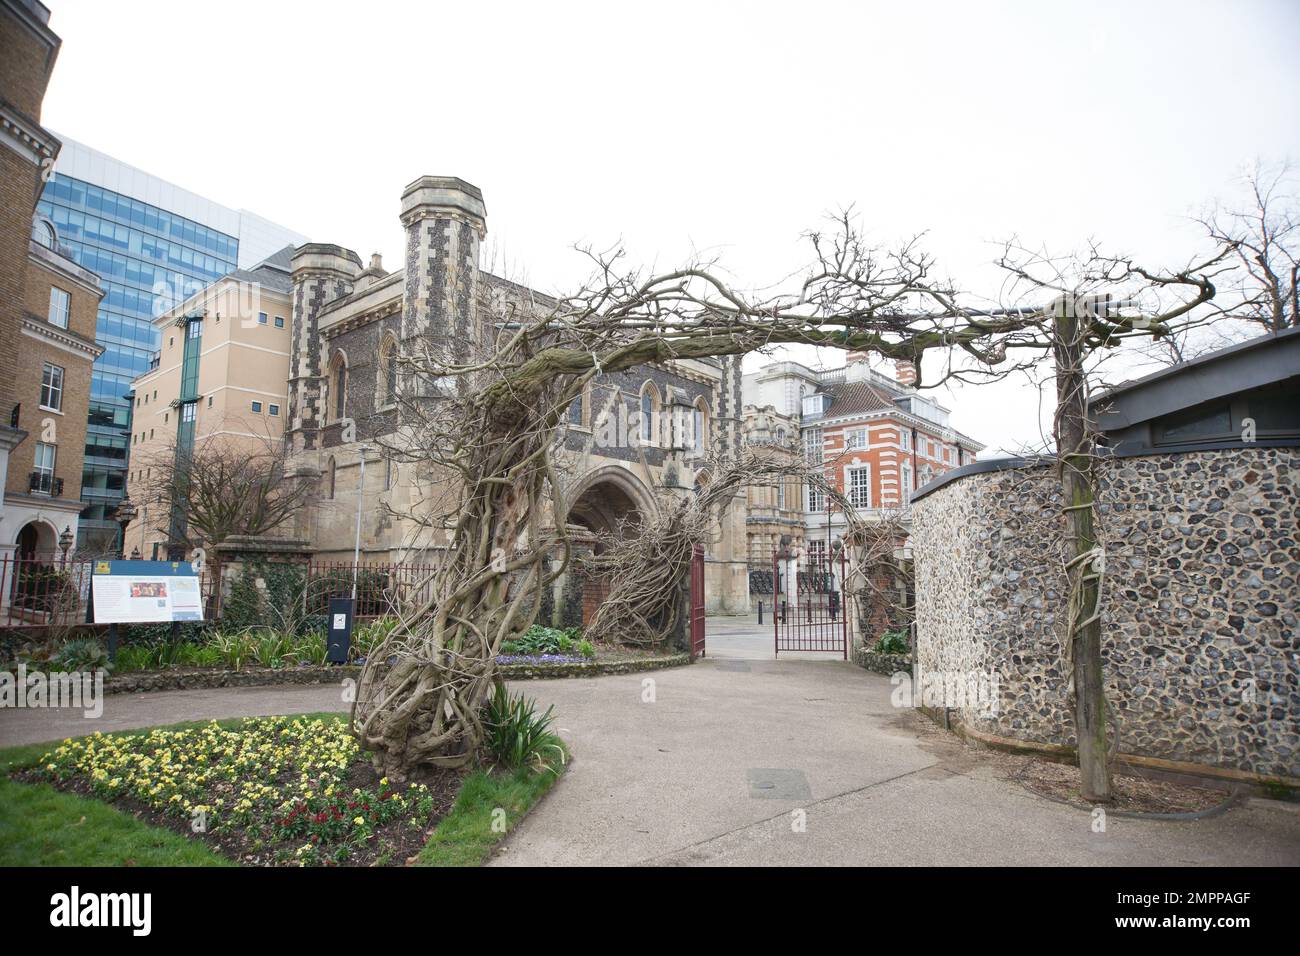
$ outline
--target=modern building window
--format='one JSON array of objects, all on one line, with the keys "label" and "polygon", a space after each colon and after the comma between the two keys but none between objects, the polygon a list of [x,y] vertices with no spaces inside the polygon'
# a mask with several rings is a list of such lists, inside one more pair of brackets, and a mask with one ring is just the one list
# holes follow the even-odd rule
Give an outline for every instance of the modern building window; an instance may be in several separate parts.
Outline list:
[{"label": "modern building window", "polygon": [[281,329],[285,327],[285,321],[284,317],[280,316],[274,316],[274,326]]},{"label": "modern building window", "polygon": [[849,469],[847,474],[848,482],[848,497],[851,505],[858,509],[871,508],[870,468],[866,467]]},{"label": "modern building window", "polygon": [[197,406],[195,402],[187,402],[182,407],[182,423],[193,423],[196,419]]},{"label": "modern building window", "polygon": [[260,414],[262,411],[262,403],[259,401],[251,401],[251,408],[252,412]]},{"label": "modern building window", "polygon": [[262,325],[266,325],[268,322],[268,314],[264,312],[259,312],[258,320],[258,324]]},{"label": "modern building window", "polygon": [[56,460],[56,445],[48,443],[37,443],[35,447],[33,468],[35,475],[35,491],[46,494],[51,494],[54,486],[54,476]]},{"label": "modern building window", "polygon": [[187,322],[186,332],[189,338],[193,339],[200,338],[202,334],[202,329],[203,323],[202,319],[192,319]]},{"label": "modern building window", "polygon": [[48,318],[50,324],[64,329],[68,328],[70,311],[70,294],[66,291],[56,287],[51,287]]},{"label": "modern building window", "polygon": [[62,411],[62,397],[64,377],[64,368],[48,363],[44,363],[41,390],[40,404],[42,408],[57,411]]},{"label": "modern building window", "polygon": [[273,417],[278,417],[279,413],[279,408],[278,404],[268,404],[268,414]]}]

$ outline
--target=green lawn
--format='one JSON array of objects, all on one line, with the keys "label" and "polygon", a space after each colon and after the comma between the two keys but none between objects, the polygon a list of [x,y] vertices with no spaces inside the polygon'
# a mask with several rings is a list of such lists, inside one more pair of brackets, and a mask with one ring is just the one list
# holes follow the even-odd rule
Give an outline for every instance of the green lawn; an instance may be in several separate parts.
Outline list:
[{"label": "green lawn", "polygon": [[[0,749],[0,866],[232,866],[236,863],[208,849],[202,842],[142,822],[96,799],[60,792],[46,784],[23,784],[7,779],[10,772],[34,765],[56,742]],[[506,833],[515,826],[564,771],[558,766],[557,771],[520,770],[513,773],[478,771],[468,776],[450,814],[441,820],[418,859],[421,866],[475,866],[484,862],[505,833],[493,831],[493,811],[502,808]],[[344,720],[337,712],[293,715],[311,719]],[[170,725],[168,730],[207,724],[207,720]],[[238,724],[240,719],[218,721],[225,728]],[[148,730],[122,732],[116,736],[132,736]]]},{"label": "green lawn", "polygon": [[[567,766],[568,754],[566,748],[564,762],[542,770],[522,768],[511,773],[478,771],[467,777],[450,814],[440,821],[417,861],[420,866],[477,866],[485,862],[497,843],[516,826],[558,779]],[[498,808],[504,810],[504,831],[493,830],[494,812]]]}]

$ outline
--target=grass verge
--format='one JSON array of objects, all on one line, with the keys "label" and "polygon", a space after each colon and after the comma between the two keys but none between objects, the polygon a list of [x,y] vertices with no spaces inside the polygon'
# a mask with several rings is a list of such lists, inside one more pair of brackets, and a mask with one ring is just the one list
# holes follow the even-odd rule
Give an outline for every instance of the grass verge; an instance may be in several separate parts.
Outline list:
[{"label": "grass verge", "polygon": [[494,770],[479,770],[467,777],[452,809],[438,824],[418,858],[417,865],[439,867],[474,867],[484,863],[507,833],[515,828],[564,773],[569,763],[568,750],[561,744],[564,754],[563,762],[557,759],[543,769],[523,767],[514,771]]}]

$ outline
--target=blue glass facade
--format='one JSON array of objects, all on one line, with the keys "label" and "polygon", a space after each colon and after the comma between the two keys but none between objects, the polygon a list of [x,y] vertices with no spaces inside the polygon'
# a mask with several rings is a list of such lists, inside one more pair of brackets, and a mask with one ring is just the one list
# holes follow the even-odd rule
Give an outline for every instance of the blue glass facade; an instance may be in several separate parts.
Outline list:
[{"label": "blue glass facade", "polygon": [[100,275],[105,292],[98,314],[96,339],[106,349],[93,368],[82,496],[84,504],[78,548],[95,549],[110,547],[118,532],[111,512],[123,494],[130,444],[130,404],[125,397],[134,378],[147,371],[160,342],[151,320],[191,294],[237,268],[238,239],[152,205],[58,173],[46,186],[37,210],[55,223],[61,241],[80,265]]}]

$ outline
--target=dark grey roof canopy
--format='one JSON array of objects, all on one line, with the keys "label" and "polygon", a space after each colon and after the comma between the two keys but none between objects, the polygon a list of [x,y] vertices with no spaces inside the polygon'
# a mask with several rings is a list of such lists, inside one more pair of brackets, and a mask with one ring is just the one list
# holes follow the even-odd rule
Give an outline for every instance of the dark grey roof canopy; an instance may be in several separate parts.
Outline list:
[{"label": "dark grey roof canopy", "polygon": [[1300,328],[1293,328],[1269,334],[1174,365],[1094,396],[1090,404],[1100,431],[1111,432],[1204,403],[1256,388],[1272,385],[1300,375]]}]

